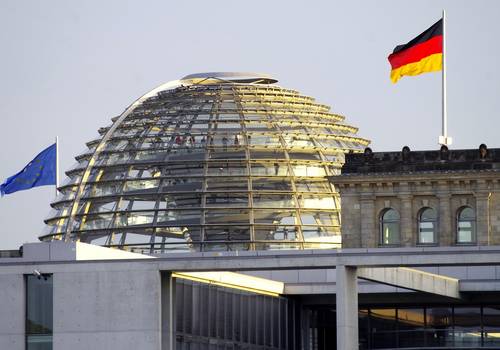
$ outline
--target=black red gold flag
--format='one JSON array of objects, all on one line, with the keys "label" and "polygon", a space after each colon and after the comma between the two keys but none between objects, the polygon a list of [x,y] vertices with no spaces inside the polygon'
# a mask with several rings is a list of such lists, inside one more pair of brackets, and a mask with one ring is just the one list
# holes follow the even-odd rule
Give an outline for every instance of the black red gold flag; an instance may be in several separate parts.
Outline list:
[{"label": "black red gold flag", "polygon": [[402,76],[413,76],[428,72],[438,71],[442,70],[443,40],[443,20],[441,19],[428,29],[406,44],[396,46],[392,54],[389,55],[388,59],[391,65],[391,82],[396,83]]}]

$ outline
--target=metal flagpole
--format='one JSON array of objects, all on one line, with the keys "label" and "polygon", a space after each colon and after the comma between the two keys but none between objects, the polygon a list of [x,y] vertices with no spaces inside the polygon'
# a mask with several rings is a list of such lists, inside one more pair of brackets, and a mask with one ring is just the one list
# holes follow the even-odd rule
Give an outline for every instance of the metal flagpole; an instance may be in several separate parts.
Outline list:
[{"label": "metal flagpole", "polygon": [[56,181],[55,190],[56,198],[58,194],[59,180],[59,149],[58,140],[58,136],[55,137],[56,149],[56,170],[55,168],[56,174]]},{"label": "metal flagpole", "polygon": [[447,130],[447,103],[446,72],[446,14],[443,8],[442,17],[442,28],[443,30],[442,34],[443,38],[442,45],[442,134],[439,138],[439,144],[447,146],[452,144],[452,138],[448,137]]}]

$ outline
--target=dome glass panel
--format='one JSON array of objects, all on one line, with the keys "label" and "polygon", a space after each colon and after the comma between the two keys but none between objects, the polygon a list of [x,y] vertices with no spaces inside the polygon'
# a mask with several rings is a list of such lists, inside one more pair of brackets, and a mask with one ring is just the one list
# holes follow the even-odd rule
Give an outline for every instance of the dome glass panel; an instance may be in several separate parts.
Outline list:
[{"label": "dome glass panel", "polygon": [[341,246],[340,227],[340,196],[326,177],[339,174],[346,152],[360,152],[369,144],[368,140],[356,136],[357,128],[344,124],[344,117],[330,112],[330,108],[298,92],[275,85],[277,81],[269,76],[231,73],[203,73],[165,84],[138,99],[119,116],[112,119],[112,125],[99,129],[100,137],[87,143],[88,148],[76,157],[77,163],[66,173],[68,177],[59,188],[60,194],[53,203],[41,240],[79,241],[130,250],[154,253],[185,251],[334,248]]}]

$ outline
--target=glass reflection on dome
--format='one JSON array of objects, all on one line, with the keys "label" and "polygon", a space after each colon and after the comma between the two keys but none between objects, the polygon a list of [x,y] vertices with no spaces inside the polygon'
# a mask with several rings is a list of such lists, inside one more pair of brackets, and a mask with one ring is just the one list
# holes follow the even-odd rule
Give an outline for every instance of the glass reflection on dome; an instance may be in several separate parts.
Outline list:
[{"label": "glass reflection on dome", "polygon": [[344,160],[343,152],[360,152],[370,142],[356,136],[357,129],[344,123],[344,117],[330,112],[328,106],[317,104],[314,99],[275,85],[273,79],[240,82],[210,78],[205,81],[185,80],[179,85],[153,91],[137,101],[120,116],[113,119],[113,125],[99,129],[100,138],[90,142],[68,174],[46,220],[47,227],[40,238],[44,240],[71,240],[152,253],[183,251],[334,248],[341,246],[339,210],[339,195],[326,177],[338,174]]}]

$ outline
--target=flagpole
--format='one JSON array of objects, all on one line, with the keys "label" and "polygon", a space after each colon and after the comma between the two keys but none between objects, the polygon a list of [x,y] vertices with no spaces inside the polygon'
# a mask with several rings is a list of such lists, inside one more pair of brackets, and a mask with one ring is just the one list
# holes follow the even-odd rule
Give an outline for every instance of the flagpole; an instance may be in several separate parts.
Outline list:
[{"label": "flagpole", "polygon": [[442,134],[439,138],[439,144],[447,146],[451,145],[452,141],[452,137],[448,137],[447,128],[447,104],[446,67],[446,13],[443,8],[442,17],[442,27],[443,31],[442,52]]},{"label": "flagpole", "polygon": [[56,174],[56,179],[55,190],[56,198],[58,194],[59,180],[59,149],[58,140],[58,136],[55,137],[56,151],[56,170],[55,168]]}]

